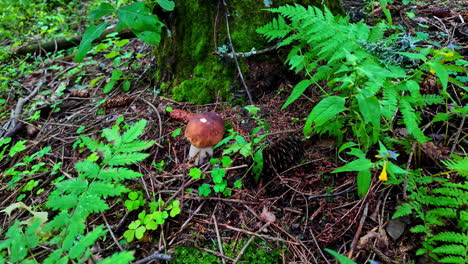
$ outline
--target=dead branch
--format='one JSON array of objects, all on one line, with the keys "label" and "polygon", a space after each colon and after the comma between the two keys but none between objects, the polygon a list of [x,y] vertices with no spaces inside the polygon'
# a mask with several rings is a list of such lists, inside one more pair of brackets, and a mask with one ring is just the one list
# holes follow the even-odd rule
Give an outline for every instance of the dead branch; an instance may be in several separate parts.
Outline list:
[{"label": "dead branch", "polygon": [[[18,55],[25,55],[29,53],[54,52],[61,50],[67,49],[79,45],[82,39],[82,35],[77,35],[70,38],[55,38],[51,40],[46,40],[41,42],[40,40],[35,41],[27,43],[27,44],[10,48],[10,52],[14,53]],[[115,32],[115,25],[107,28],[95,42],[98,42],[106,38],[108,34]],[[130,35],[134,37],[129,28],[127,28],[118,33],[121,36],[126,36]]]}]

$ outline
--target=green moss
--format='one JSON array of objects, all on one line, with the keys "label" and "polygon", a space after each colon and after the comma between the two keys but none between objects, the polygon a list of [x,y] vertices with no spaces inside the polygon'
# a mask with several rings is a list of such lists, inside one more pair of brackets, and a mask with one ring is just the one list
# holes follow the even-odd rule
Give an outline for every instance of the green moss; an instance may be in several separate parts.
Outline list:
[{"label": "green moss", "polygon": [[[249,246],[240,259],[238,263],[261,264],[269,263],[268,264],[282,263],[280,254],[282,250],[273,250],[266,242],[256,238],[253,243],[249,245]],[[177,246],[175,249],[175,254],[174,258],[171,262],[171,264],[182,264],[186,263],[197,264],[222,264],[220,258],[204,251],[202,251],[194,247],[189,247]],[[228,244],[223,244],[223,250],[225,255],[232,258],[237,257],[241,248],[246,244],[246,240],[240,240],[234,251],[233,249],[235,242],[233,241]],[[212,244],[210,245],[205,245],[212,250],[217,251],[217,247]]]},{"label": "green moss", "polygon": [[[218,96],[222,99],[230,99],[229,89],[236,74],[236,69],[233,60],[227,63],[211,53],[223,45],[229,46],[229,40],[227,34],[224,7],[220,6],[218,15],[216,1],[183,0],[177,2],[174,14],[175,20],[168,24],[171,33],[163,37],[161,44],[155,51],[158,70],[155,74],[155,79],[158,84],[171,83],[173,87],[161,89],[161,91],[171,93],[174,100],[183,101],[189,101],[201,104],[210,102]],[[228,2],[230,14],[229,23],[232,41],[236,52],[247,52],[253,48],[260,49],[273,45],[256,34],[256,29],[270,21],[273,15],[269,12],[264,11],[265,7],[263,1],[240,0]],[[310,4],[314,1],[303,1],[282,0],[272,1],[275,7],[288,3],[300,2],[304,4]],[[240,59],[242,72],[246,74],[247,70]],[[214,39],[216,32],[216,46]],[[218,16],[218,22],[214,21]]]},{"label": "green moss", "polygon": [[197,65],[193,71],[192,78],[183,80],[173,88],[172,92],[174,100],[181,101],[188,101],[203,104],[211,102],[213,98],[219,96],[223,98],[228,98],[229,96],[228,91],[233,80],[230,78],[231,74],[228,68],[223,67],[219,62],[215,61],[213,62],[208,60],[203,63]]}]

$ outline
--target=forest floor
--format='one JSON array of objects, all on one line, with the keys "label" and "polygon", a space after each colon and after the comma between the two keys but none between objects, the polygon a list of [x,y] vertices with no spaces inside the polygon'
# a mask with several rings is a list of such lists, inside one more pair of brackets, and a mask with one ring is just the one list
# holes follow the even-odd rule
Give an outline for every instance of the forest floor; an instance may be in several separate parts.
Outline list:
[{"label": "forest floor", "polygon": [[[316,136],[298,140],[306,117],[312,108],[321,98],[313,94],[306,94],[285,109],[281,109],[298,77],[286,70],[280,61],[264,64],[253,59],[246,62],[250,72],[245,76],[261,119],[271,127],[267,137],[271,152],[281,152],[278,159],[286,161],[281,155],[300,155],[300,159],[284,165],[279,172],[273,164],[270,172],[256,183],[246,171],[252,162],[238,154],[227,173],[228,187],[233,193],[229,196],[212,193],[206,197],[197,194],[198,187],[205,183],[210,183],[210,178],[193,180],[188,174],[192,166],[186,159],[190,144],[184,136],[184,120],[171,115],[167,109],[182,110],[192,113],[211,111],[218,113],[232,129],[247,138],[258,123],[242,106],[220,101],[205,105],[196,105],[186,102],[177,102],[159,94],[159,89],[153,80],[155,70],[152,55],[152,48],[133,38],[121,51],[148,55],[132,59],[124,70],[132,72],[132,65],[142,65],[146,67],[134,67],[132,86],[126,93],[119,89],[108,95],[102,94],[102,87],[112,73],[107,70],[114,61],[99,54],[93,55],[91,59],[98,62],[79,66],[68,57],[41,63],[35,72],[18,81],[26,91],[37,94],[27,100],[24,109],[33,109],[9,135],[17,141],[27,139],[26,149],[9,160],[3,160],[0,164],[1,168],[9,168],[36,152],[50,145],[51,151],[36,161],[52,165],[61,162],[60,172],[68,177],[75,177],[74,165],[91,154],[74,146],[81,134],[98,139],[103,129],[112,127],[119,117],[124,117],[125,123],[130,125],[142,119],[148,120],[148,125],[140,139],[153,140],[157,143],[146,152],[152,154],[134,168],[145,176],[129,183],[129,188],[141,191],[146,200],[181,200],[181,213],[156,230],[147,232],[141,240],[121,244],[123,249],[134,250],[136,259],[142,259],[156,253],[173,254],[176,246],[194,247],[218,256],[218,241],[230,247],[238,254],[246,254],[240,250],[250,238],[256,238],[251,246],[277,252],[277,263],[334,263],[333,259],[322,250],[329,248],[348,256],[360,264],[372,259],[384,263],[428,263],[426,259],[414,257],[420,237],[408,231],[412,220],[395,222],[390,220],[397,206],[403,202],[403,191],[401,187],[387,185],[377,180],[378,170],[366,196],[361,198],[356,194],[356,172],[333,174],[329,172],[342,166],[334,138]],[[467,10],[455,9],[442,12],[442,6],[427,5],[419,7],[415,13],[417,20],[406,17],[405,6],[393,6],[396,19],[409,28],[413,28],[416,21],[430,25],[426,30],[434,41],[439,41],[442,46],[450,45],[453,34],[464,34],[468,40],[468,32],[456,33],[450,23],[461,16],[468,21]],[[43,204],[54,187],[52,183],[60,174],[53,176],[46,172],[39,172],[34,176],[20,179],[11,184],[12,176],[3,175],[0,179],[0,209],[19,200],[31,206]],[[111,208],[104,214],[92,215],[89,219],[89,226],[104,224],[110,227],[117,240],[123,240],[123,235],[130,223],[138,218],[138,210],[129,212],[121,199],[110,200]],[[433,137],[437,143],[423,148],[413,160],[412,153],[400,153],[397,164],[410,164],[428,171],[439,168],[438,160],[447,157],[452,146],[444,145],[434,128]],[[95,244],[94,257],[107,256],[120,249],[112,239]],[[361,16],[361,4],[348,2],[347,6],[354,16]],[[18,97],[6,98],[5,106],[14,112]],[[4,230],[12,218],[0,213],[0,223]],[[24,188],[32,180],[38,181],[37,186],[25,193]],[[84,83],[97,79],[95,87],[82,87],[76,83]],[[242,188],[233,188],[232,183],[239,178],[244,179]],[[209,173],[211,166],[207,162],[200,167],[203,173]],[[384,17],[377,7],[371,16],[375,18]],[[440,88],[435,82],[426,86],[427,90]],[[222,147],[214,151],[214,157],[222,157]],[[12,217],[18,219],[26,213],[20,210]],[[462,53],[466,59],[468,48],[465,41]],[[282,50],[272,52],[272,56],[281,57]],[[29,118],[39,109],[40,116]],[[390,225],[398,231],[388,231]],[[226,258],[231,264],[235,257]],[[437,114],[438,109],[432,109],[432,114]],[[453,124],[455,133],[459,124]]]}]

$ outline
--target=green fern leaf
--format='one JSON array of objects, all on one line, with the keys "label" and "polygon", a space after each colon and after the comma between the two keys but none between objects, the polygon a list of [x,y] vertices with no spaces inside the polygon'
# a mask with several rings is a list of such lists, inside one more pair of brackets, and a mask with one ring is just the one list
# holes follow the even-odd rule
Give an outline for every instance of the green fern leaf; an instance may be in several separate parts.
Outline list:
[{"label": "green fern leaf", "polygon": [[420,117],[415,114],[415,111],[413,107],[405,100],[401,100],[400,103],[401,108],[400,108],[402,113],[404,122],[409,133],[411,133],[415,138],[418,142],[422,143],[426,142],[430,140],[430,138],[426,137],[419,127],[418,126],[418,122],[419,124]]},{"label": "green fern leaf", "polygon": [[468,197],[468,192],[465,192],[464,190],[456,188],[444,187],[440,187],[442,188],[437,188],[433,190],[432,189],[432,193],[439,194],[446,196],[458,197],[462,198],[464,197]]},{"label": "green fern leaf", "polygon": [[93,162],[86,160],[82,161],[81,161],[75,164],[75,169],[79,172],[81,177],[83,177],[91,179],[97,178],[97,177],[99,174],[100,169],[99,165]]},{"label": "green fern leaf", "polygon": [[426,233],[428,232],[428,228],[422,225],[418,225],[414,226],[412,229],[411,227],[411,232],[418,233]]},{"label": "green fern leaf", "polygon": [[69,263],[69,259],[68,256],[63,256],[62,258],[63,250],[59,248],[57,249],[55,249],[47,258],[43,260],[43,264],[65,264]]},{"label": "green fern leaf", "polygon": [[399,217],[408,215],[412,213],[413,209],[411,205],[407,203],[403,204],[400,204],[402,205],[398,206],[395,212],[392,217],[392,219],[395,219]]},{"label": "green fern leaf", "polygon": [[371,30],[367,39],[367,41],[372,42],[376,42],[382,40],[387,28],[386,24],[383,22],[381,22],[373,27]]},{"label": "green fern leaf", "polygon": [[87,181],[83,179],[75,178],[77,179],[72,179],[60,182],[56,184],[57,189],[65,193],[78,195],[82,193],[87,189],[88,185],[88,181]]},{"label": "green fern leaf", "polygon": [[291,32],[291,28],[287,25],[285,20],[283,17],[279,16],[277,19],[275,18],[269,23],[264,26],[257,29],[256,31],[260,34],[265,36],[270,41],[279,38],[283,38],[288,34]]},{"label": "green fern leaf", "polygon": [[466,157],[463,158],[463,159],[459,161],[449,160],[442,161],[442,163],[450,169],[452,170],[456,170],[458,173],[466,178],[468,178],[468,158]]},{"label": "green fern leaf", "polygon": [[111,256],[103,260],[98,262],[97,264],[129,264],[134,260],[133,253],[134,252],[124,251],[123,252],[119,252],[115,253]]},{"label": "green fern leaf", "polygon": [[89,195],[83,195],[79,198],[77,206],[76,204],[76,209],[82,216],[86,216],[86,217],[91,213],[96,213],[104,211],[108,209],[109,209],[109,207],[105,201],[101,199],[97,196],[88,194]]},{"label": "green fern leaf", "polygon": [[146,126],[147,122],[147,121],[143,119],[137,122],[126,131],[122,136],[122,142],[124,143],[128,143],[133,141],[137,139],[143,132]]},{"label": "green fern leaf", "polygon": [[107,140],[113,144],[113,145],[118,146],[120,145],[122,140],[120,134],[118,130],[114,129],[105,128],[104,130],[103,128],[102,134]]},{"label": "green fern leaf", "polygon": [[71,247],[75,244],[76,240],[77,237],[81,236],[84,232],[87,226],[83,220],[83,218],[85,218],[90,214],[82,214],[83,211],[78,208],[71,216],[70,220],[68,224],[65,229],[64,228],[60,234],[60,235],[59,239],[63,239],[63,241],[61,241],[63,251],[69,251]]},{"label": "green fern leaf", "polygon": [[44,231],[49,232],[57,230],[61,230],[64,226],[68,226],[70,222],[71,217],[68,211],[62,211],[57,215],[50,221],[47,224],[44,228]]},{"label": "green fern leaf", "polygon": [[94,140],[89,137],[85,136],[80,136],[81,139],[85,145],[89,150],[94,151],[101,148],[104,144],[103,143],[98,141],[99,140]]},{"label": "green fern leaf", "polygon": [[135,152],[144,150],[149,148],[156,142],[154,141],[132,141],[134,142],[124,143],[121,145],[120,146],[118,150],[120,152]]},{"label": "green fern leaf", "polygon": [[443,196],[439,196],[435,197],[431,196],[426,196],[423,200],[422,198],[421,203],[428,205],[441,206],[445,206],[457,208],[464,204],[459,199],[451,197]]},{"label": "green fern leaf", "polygon": [[72,208],[76,206],[77,204],[78,196],[74,194],[67,194],[69,195],[64,195],[56,197],[46,202],[46,206],[55,210],[67,210]]},{"label": "green fern leaf", "polygon": [[424,94],[426,95],[422,95],[422,96],[424,103],[425,106],[429,105],[433,105],[442,104],[444,101],[443,97],[439,95],[435,94]]},{"label": "green fern leaf", "polygon": [[123,186],[119,184],[114,184],[97,181],[93,182],[89,185],[89,187],[88,194],[93,195],[97,197],[101,197],[106,198],[110,196],[117,196],[124,192],[128,190],[128,189]]},{"label": "green fern leaf", "polygon": [[439,263],[445,263],[462,264],[466,264],[466,258],[457,256],[447,256],[438,260]]},{"label": "green fern leaf", "polygon": [[397,108],[399,99],[399,95],[397,90],[393,87],[390,86],[383,90],[383,100],[381,100],[381,107],[382,115],[384,115],[385,116],[387,120],[391,120]]},{"label": "green fern leaf", "polygon": [[103,236],[108,232],[105,230],[103,230],[103,226],[101,225],[85,235],[85,236],[81,237],[79,241],[75,243],[69,252],[70,257],[74,259],[79,259],[84,254],[85,250],[87,250],[89,246],[93,245],[99,237]]},{"label": "green fern leaf", "polygon": [[426,213],[427,216],[433,218],[438,217],[453,218],[457,218],[457,210],[453,208],[440,207],[436,207],[436,208],[429,210]]},{"label": "green fern leaf", "polygon": [[149,156],[149,154],[143,153],[124,153],[120,154],[114,154],[106,163],[112,166],[121,166],[133,164],[143,160]]},{"label": "green fern leaf", "polygon": [[132,179],[139,178],[143,176],[142,174],[126,168],[117,168],[111,167],[103,170],[102,169],[98,177],[98,178],[103,180],[110,181],[110,180],[115,181],[128,179]]},{"label": "green fern leaf", "polygon": [[431,238],[429,239],[432,241],[438,241],[450,243],[460,243],[466,246],[467,244],[468,246],[468,235],[466,234],[451,232],[442,232],[435,235]]},{"label": "green fern leaf", "polygon": [[455,244],[452,244],[448,245],[444,245],[437,247],[433,249],[433,253],[441,254],[454,255],[466,256],[467,253],[466,248],[465,246]]}]

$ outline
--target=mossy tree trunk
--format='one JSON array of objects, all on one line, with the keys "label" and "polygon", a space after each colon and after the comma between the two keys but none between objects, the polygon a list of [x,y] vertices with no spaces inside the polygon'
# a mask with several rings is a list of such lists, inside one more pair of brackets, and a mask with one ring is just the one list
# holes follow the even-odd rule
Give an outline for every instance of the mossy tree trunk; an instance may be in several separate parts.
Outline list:
[{"label": "mossy tree trunk", "polygon": [[[233,60],[228,58],[222,58],[213,54],[213,52],[222,49],[226,49],[230,52],[230,41],[227,33],[226,12],[229,14],[228,21],[233,46],[236,52],[247,52],[253,49],[260,50],[273,45],[256,33],[256,29],[271,21],[273,14],[264,10],[269,7],[276,7],[286,4],[321,5],[322,0],[305,0],[299,1],[283,0],[178,0],[175,9],[172,13],[158,14],[164,21],[168,27],[159,47],[155,50],[157,69],[155,76],[156,81],[163,93],[171,94],[174,99],[180,101],[189,101],[201,104],[210,102],[218,96],[224,99],[230,98],[230,90],[234,79],[238,74]],[[326,0],[327,7],[336,13],[343,13],[341,0]],[[242,71],[247,70],[243,65],[243,60],[239,60]]]}]

